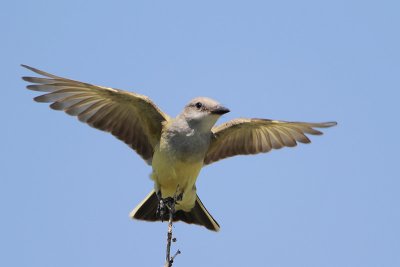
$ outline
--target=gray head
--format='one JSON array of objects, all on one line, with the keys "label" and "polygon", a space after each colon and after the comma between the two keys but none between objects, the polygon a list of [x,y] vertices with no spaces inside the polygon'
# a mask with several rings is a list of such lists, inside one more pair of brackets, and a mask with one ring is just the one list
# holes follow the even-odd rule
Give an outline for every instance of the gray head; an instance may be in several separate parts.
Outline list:
[{"label": "gray head", "polygon": [[214,100],[206,97],[197,97],[190,101],[185,107],[183,111],[179,116],[184,118],[191,126],[199,130],[204,131],[210,131],[220,116],[229,112],[230,110]]}]

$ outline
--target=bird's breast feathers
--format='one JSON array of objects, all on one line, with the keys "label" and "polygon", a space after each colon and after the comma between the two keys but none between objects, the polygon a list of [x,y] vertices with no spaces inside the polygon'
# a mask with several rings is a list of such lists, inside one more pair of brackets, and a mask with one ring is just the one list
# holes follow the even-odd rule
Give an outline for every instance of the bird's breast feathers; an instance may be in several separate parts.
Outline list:
[{"label": "bird's breast feathers", "polygon": [[153,179],[166,191],[170,191],[175,192],[177,184],[183,190],[190,189],[192,188],[203,165],[205,153],[208,148],[209,141],[203,137],[199,136],[176,135],[176,134],[167,133],[162,135],[159,145],[157,145],[154,152],[152,165],[153,167]]},{"label": "bird's breast feathers", "polygon": [[181,160],[176,156],[175,152],[171,152],[170,150],[161,150],[158,146],[154,153],[152,165],[153,169],[152,178],[160,188],[163,197],[169,197],[174,195],[179,187],[180,192],[189,192],[193,191],[196,180],[203,165],[203,159],[196,161],[185,161]]},{"label": "bird's breast feathers", "polygon": [[200,134],[193,131],[188,130],[180,133],[173,131],[167,131],[162,134],[158,149],[173,159],[173,160],[191,163],[203,161],[205,154],[208,149],[210,143],[210,139],[211,135],[205,134]]}]

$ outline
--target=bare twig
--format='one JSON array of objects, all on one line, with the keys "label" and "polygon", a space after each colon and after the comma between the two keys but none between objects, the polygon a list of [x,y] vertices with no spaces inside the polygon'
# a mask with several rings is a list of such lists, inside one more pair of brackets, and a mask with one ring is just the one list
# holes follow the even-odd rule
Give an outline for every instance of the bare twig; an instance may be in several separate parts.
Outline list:
[{"label": "bare twig", "polygon": [[173,214],[175,211],[174,206],[175,206],[174,202],[171,206],[172,207],[168,207],[169,213],[168,230],[167,235],[167,239],[166,258],[166,262],[164,266],[167,267],[173,266],[172,265],[172,263],[170,255],[171,244],[172,238],[173,220]]},{"label": "bare twig", "polygon": [[175,212],[175,205],[177,198],[177,194],[176,192],[170,205],[167,204],[166,206],[169,212],[168,230],[167,234],[167,238],[166,257],[166,261],[164,267],[172,267],[173,262],[177,255],[181,254],[181,252],[179,249],[172,257],[170,256],[171,246],[171,242],[176,242],[176,238],[172,238],[173,234],[173,216]]},{"label": "bare twig", "polygon": [[176,253],[175,253],[173,257],[172,256],[170,262],[171,260],[171,265],[172,263],[176,256],[177,256],[182,253],[181,252],[179,249],[178,249]]}]

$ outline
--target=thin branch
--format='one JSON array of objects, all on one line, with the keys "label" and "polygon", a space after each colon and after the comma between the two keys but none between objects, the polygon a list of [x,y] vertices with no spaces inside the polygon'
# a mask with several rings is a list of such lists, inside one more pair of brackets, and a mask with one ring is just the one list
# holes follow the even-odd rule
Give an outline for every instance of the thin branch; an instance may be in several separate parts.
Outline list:
[{"label": "thin branch", "polygon": [[172,238],[173,220],[173,214],[175,210],[174,208],[175,204],[173,203],[170,208],[167,205],[169,212],[169,216],[168,227],[167,238],[166,257],[166,262],[164,266],[167,267],[171,267],[172,265],[170,254],[171,244]]},{"label": "thin branch", "polygon": [[171,259],[170,262],[171,260],[171,265],[173,261],[176,257],[177,256],[182,253],[181,252],[179,249],[177,251]]},{"label": "thin branch", "polygon": [[173,262],[177,255],[181,254],[181,252],[179,249],[171,258],[171,244],[172,242],[176,242],[176,238],[172,238],[173,236],[173,218],[175,211],[175,206],[177,199],[177,192],[176,192],[171,202],[165,205],[168,210],[169,214],[168,228],[167,237],[166,257],[166,261],[164,267],[172,267]]}]

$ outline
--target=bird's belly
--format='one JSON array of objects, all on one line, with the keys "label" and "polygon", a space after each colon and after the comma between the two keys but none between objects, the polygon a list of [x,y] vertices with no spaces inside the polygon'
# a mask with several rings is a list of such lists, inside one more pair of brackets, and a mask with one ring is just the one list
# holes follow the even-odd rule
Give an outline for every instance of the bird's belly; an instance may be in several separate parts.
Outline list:
[{"label": "bird's belly", "polygon": [[169,153],[165,151],[156,150],[154,154],[152,163],[153,169],[152,178],[155,182],[157,189],[160,190],[163,198],[172,197],[177,193],[178,194],[183,193],[183,198],[177,207],[178,209],[189,210],[195,205],[196,195],[195,183],[198,175],[203,165],[203,160],[199,161],[184,161],[177,159],[173,153]]}]

